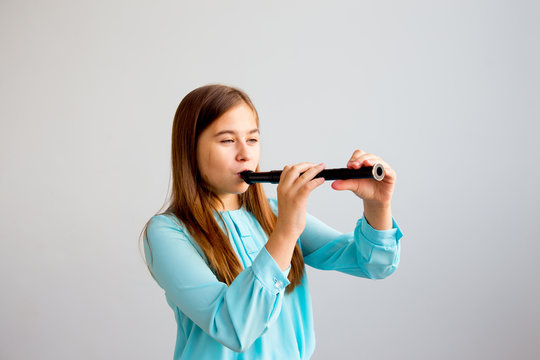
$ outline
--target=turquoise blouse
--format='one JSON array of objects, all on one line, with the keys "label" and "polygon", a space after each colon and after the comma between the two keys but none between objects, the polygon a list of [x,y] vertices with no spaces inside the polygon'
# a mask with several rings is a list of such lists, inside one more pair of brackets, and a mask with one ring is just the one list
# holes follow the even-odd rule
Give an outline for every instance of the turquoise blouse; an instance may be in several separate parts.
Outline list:
[{"label": "turquoise blouse", "polygon": [[[225,223],[224,228],[216,211],[216,219],[227,233],[234,249],[244,269],[229,286],[219,281],[209,267],[200,248],[179,221],[171,215],[161,214],[151,218],[147,232],[147,238],[151,248],[152,262],[147,242],[145,242],[145,252],[148,265],[156,281],[165,292],[165,297],[175,316],[177,324],[177,334],[174,359],[218,360],[223,359],[309,359],[315,348],[315,339],[310,295],[306,274],[301,284],[291,294],[285,294],[285,288],[289,283],[287,276],[290,269],[282,271],[264,246],[268,237],[253,215],[243,207],[238,210],[219,212]],[[381,231],[373,229],[363,217],[357,221],[354,231],[349,233],[341,233],[307,213],[306,226],[298,241],[306,264],[318,269],[339,271],[356,276],[373,279],[385,278],[394,272],[399,262],[400,240],[402,233],[394,220],[392,229]],[[277,200],[269,199],[272,208],[277,214]]]}]

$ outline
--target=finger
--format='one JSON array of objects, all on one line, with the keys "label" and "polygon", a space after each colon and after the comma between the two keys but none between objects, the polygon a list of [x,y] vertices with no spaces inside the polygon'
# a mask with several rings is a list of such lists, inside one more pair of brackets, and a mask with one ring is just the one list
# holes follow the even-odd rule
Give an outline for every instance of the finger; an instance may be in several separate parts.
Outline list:
[{"label": "finger", "polygon": [[356,161],[361,155],[365,153],[363,150],[358,149],[354,151],[348,163]]},{"label": "finger", "polygon": [[354,182],[350,180],[335,180],[330,186],[335,190],[355,190],[356,188],[357,187],[352,185],[354,185]]},{"label": "finger", "polygon": [[385,171],[385,178],[387,178],[387,180],[394,179],[395,181],[396,176],[395,172],[388,163],[383,160],[379,157],[375,156],[374,158],[370,158],[365,161],[365,163],[369,165],[366,166],[372,166],[376,164],[374,163],[380,163],[383,167]]},{"label": "finger", "polygon": [[[364,152],[361,150],[357,150],[347,164],[347,167],[353,169],[358,169],[364,166],[373,166],[377,163],[382,164],[385,170],[385,176],[386,182],[396,180],[396,172],[391,168],[389,164],[376,155]],[[340,183],[338,183],[338,187],[343,185]]]},{"label": "finger", "polygon": [[357,149],[359,150],[355,150],[350,158],[349,162],[350,161],[354,161],[364,155],[368,154],[367,152]]},{"label": "finger", "polygon": [[383,165],[385,172],[385,176],[383,180],[384,181],[395,181],[397,176],[395,170],[392,168],[391,168],[389,164],[381,160],[382,161],[378,161]]},{"label": "finger", "polygon": [[360,149],[356,149],[353,153],[351,157],[351,160],[360,156],[363,154],[367,153],[366,152]]},{"label": "finger", "polygon": [[387,182],[395,180],[396,176],[395,171],[391,168],[389,164],[385,162],[381,159],[377,157],[370,159],[365,159],[362,164],[361,166],[373,166],[377,163],[381,164],[383,166],[385,174],[383,181]]},{"label": "finger", "polygon": [[347,163],[347,167],[357,169],[363,166],[371,166],[380,159],[380,158],[372,154],[366,153],[363,154],[351,160]]},{"label": "finger", "polygon": [[301,172],[303,172],[309,168],[315,165],[314,163],[304,162],[303,163],[299,163],[295,165],[289,166],[285,166],[280,177],[280,184],[289,186],[293,184],[296,180]]},{"label": "finger", "polygon": [[311,180],[304,185],[302,189],[303,189],[305,195],[307,195],[313,191],[313,190],[321,185],[325,182],[325,179],[321,177],[322,178],[316,178]]},{"label": "finger", "polygon": [[370,157],[372,158],[363,159],[359,162],[348,163],[347,167],[351,169],[358,169],[365,166],[373,166],[379,162],[384,168],[385,174],[383,181],[387,182],[391,182],[395,181],[396,177],[396,173],[390,166],[390,165],[378,157]]},{"label": "finger", "polygon": [[319,173],[327,166],[323,163],[322,163],[308,169],[301,175],[298,178],[293,185],[297,188],[299,188],[303,186],[312,180]]}]

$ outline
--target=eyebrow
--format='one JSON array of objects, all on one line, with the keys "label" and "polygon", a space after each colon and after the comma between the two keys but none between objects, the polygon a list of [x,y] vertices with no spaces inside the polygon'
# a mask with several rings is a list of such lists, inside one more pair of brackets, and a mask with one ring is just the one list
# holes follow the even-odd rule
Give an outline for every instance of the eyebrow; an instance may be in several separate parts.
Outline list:
[{"label": "eyebrow", "polygon": [[[237,134],[237,132],[233,130],[222,130],[214,135],[214,137],[216,137],[225,134]],[[254,129],[248,132],[248,134],[259,133],[260,133],[258,128],[256,129]]]}]

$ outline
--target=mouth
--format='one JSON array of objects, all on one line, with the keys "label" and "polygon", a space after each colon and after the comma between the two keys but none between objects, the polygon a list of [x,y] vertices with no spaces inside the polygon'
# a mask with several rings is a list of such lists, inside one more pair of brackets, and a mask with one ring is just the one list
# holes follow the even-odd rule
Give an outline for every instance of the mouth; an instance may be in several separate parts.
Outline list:
[{"label": "mouth", "polygon": [[247,171],[252,171],[249,169],[245,169],[237,173],[237,177],[238,175],[241,179],[242,176],[241,175],[242,172]]}]

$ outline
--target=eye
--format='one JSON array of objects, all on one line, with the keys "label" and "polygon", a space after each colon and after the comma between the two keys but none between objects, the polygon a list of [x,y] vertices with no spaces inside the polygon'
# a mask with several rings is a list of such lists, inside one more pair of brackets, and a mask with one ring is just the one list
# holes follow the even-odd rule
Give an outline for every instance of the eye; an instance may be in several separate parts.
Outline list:
[{"label": "eye", "polygon": [[254,143],[258,142],[258,139],[256,138],[251,138],[253,139],[249,139],[248,141]]},{"label": "eye", "polygon": [[226,140],[222,140],[221,143],[231,143],[234,141],[231,139],[224,139]]}]

